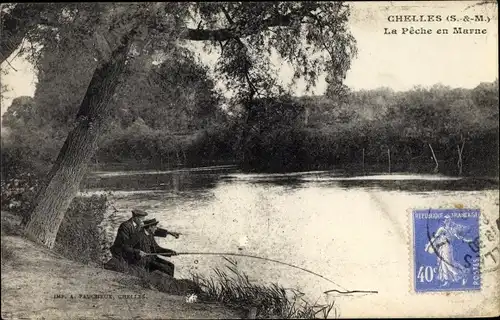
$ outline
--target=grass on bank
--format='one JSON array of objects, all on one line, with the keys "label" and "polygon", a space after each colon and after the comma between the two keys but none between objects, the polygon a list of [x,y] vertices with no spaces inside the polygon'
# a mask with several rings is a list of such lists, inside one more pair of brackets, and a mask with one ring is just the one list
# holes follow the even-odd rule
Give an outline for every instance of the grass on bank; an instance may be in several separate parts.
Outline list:
[{"label": "grass on bank", "polygon": [[311,303],[305,300],[302,293],[292,289],[286,289],[279,285],[274,283],[269,285],[260,285],[251,283],[247,275],[237,269],[237,263],[233,260],[223,257],[229,264],[224,267],[231,272],[229,274],[219,268],[214,269],[216,277],[207,278],[193,273],[193,280],[202,290],[202,300],[217,302],[236,309],[244,309],[249,310],[253,317],[258,319],[271,318],[294,319],[314,319],[320,317],[326,319],[331,316],[337,318],[337,311],[334,300],[325,304]]},{"label": "grass on bank", "polygon": [[[323,305],[306,301],[303,294],[294,289],[286,289],[277,284],[259,285],[250,282],[248,276],[238,270],[236,262],[225,258],[230,263],[223,268],[214,268],[216,278],[209,278],[199,275],[193,275],[193,279],[174,279],[156,272],[150,273],[143,270],[119,270],[135,276],[124,281],[134,285],[140,285],[145,288],[176,295],[186,296],[195,293],[201,302],[216,303],[237,310],[248,312],[248,316],[252,318],[259,318],[312,319],[320,317],[326,318],[332,315],[337,318],[337,309],[333,301]],[[100,240],[98,225],[104,216],[107,201],[106,197],[93,196],[88,198],[75,199],[59,231],[54,251],[71,260],[98,266],[103,266],[100,260],[104,247],[100,246]],[[16,223],[2,223],[2,234],[23,235],[19,226],[21,216],[18,212],[16,216]],[[2,248],[2,264],[10,258],[14,253]]]},{"label": "grass on bank", "polygon": [[[273,318],[286,319],[312,319],[333,317],[337,318],[337,310],[334,300],[326,304],[311,303],[305,300],[302,293],[292,289],[286,289],[277,284],[261,285],[251,283],[248,276],[237,269],[237,263],[233,260],[223,258],[230,263],[223,268],[214,268],[216,276],[210,278],[197,274],[192,274],[192,280],[184,279],[174,279],[157,272],[150,273],[142,269],[124,266],[123,272],[136,276],[129,280],[138,279],[132,284],[138,284],[145,288],[156,290],[170,294],[188,296],[195,293],[200,303],[216,303],[229,308],[246,313],[248,318],[265,319]],[[228,269],[229,273],[224,270]]]}]

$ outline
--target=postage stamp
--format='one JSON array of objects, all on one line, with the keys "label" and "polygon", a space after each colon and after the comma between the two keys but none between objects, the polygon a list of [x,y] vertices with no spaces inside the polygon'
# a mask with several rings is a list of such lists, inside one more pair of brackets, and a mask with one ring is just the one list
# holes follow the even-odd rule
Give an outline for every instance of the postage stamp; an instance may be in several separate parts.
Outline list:
[{"label": "postage stamp", "polygon": [[480,209],[461,209],[455,208],[453,209],[436,209],[414,210],[412,214],[413,230],[414,271],[414,288],[416,292],[456,291],[475,290],[481,290],[480,253],[474,244],[479,238],[479,225]]}]

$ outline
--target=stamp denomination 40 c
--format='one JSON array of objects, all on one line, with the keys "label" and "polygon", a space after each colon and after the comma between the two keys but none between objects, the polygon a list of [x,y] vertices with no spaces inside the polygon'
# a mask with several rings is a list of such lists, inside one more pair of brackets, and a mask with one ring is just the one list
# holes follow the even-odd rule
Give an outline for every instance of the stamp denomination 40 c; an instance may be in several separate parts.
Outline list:
[{"label": "stamp denomination 40 c", "polygon": [[481,274],[479,253],[471,249],[475,247],[470,245],[479,238],[479,225],[480,209],[460,209],[434,209],[416,210],[412,211],[413,232],[414,270],[413,269],[414,288],[416,292],[456,291],[481,290]]}]

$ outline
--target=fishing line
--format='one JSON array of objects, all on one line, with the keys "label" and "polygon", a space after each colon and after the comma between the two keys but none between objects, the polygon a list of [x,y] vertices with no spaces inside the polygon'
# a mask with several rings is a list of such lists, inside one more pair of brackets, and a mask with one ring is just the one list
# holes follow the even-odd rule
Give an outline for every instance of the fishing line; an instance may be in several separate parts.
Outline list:
[{"label": "fishing line", "polygon": [[341,291],[334,289],[323,292],[326,294],[332,292],[336,292],[340,294],[360,293],[378,293],[378,291],[367,291],[361,290],[345,291]]},{"label": "fishing line", "polygon": [[223,253],[201,252],[179,252],[175,255],[205,255],[228,256],[237,256],[257,259],[261,260],[268,261],[284,265],[304,271],[322,278],[345,290],[346,291],[332,290],[327,291],[324,293],[333,292],[337,292],[341,294],[358,293],[379,293],[376,291],[368,291],[358,290],[350,291],[338,284],[332,280],[325,277],[317,273],[307,269],[291,264],[273,259],[266,258],[252,255],[245,254],[231,253]]},{"label": "fishing line", "polygon": [[289,266],[294,268],[299,269],[304,271],[322,278],[328,281],[345,290],[347,290],[332,280],[310,270],[297,266],[284,262],[272,259],[257,256],[244,254],[232,253],[218,253],[196,252],[180,252],[176,254],[179,255],[211,255],[226,256],[224,255],[233,256],[238,256],[252,258],[261,260],[274,262],[280,264]]}]

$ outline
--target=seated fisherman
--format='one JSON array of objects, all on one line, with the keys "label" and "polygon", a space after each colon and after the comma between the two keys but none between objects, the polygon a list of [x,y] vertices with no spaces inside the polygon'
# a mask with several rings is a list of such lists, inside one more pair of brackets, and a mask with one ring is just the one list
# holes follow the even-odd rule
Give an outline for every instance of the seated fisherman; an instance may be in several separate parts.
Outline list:
[{"label": "seated fisherman", "polygon": [[133,252],[132,248],[127,244],[132,238],[136,233],[142,230],[143,222],[148,213],[142,210],[138,209],[134,209],[132,212],[132,217],[126,221],[120,224],[114,243],[110,248],[113,257],[121,261],[122,259],[129,260]]},{"label": "seated fisherman", "polygon": [[155,219],[145,220],[142,230],[136,234],[129,244],[134,253],[134,256],[127,260],[128,263],[134,265],[144,268],[150,272],[157,270],[174,277],[174,264],[158,257],[154,253],[169,257],[177,254],[175,251],[160,247],[154,238],[155,231],[159,222]]}]

